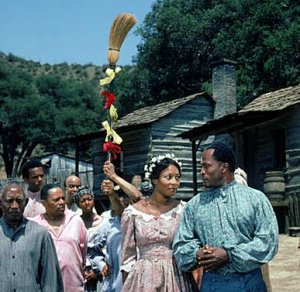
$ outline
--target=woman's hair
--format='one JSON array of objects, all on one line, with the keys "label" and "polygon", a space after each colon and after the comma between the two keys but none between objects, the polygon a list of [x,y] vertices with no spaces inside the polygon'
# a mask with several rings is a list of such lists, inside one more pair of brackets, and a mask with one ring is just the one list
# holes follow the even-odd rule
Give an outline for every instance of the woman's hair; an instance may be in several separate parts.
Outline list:
[{"label": "woman's hair", "polygon": [[170,158],[164,158],[163,160],[156,164],[154,168],[153,167],[152,172],[150,176],[150,180],[159,178],[160,173],[171,165],[174,165],[178,169],[180,176],[181,174],[181,169],[179,164],[174,160]]},{"label": "woman's hair", "polygon": [[147,163],[144,168],[145,172],[145,179],[151,180],[156,179],[157,179],[162,171],[171,165],[174,165],[178,169],[180,176],[181,174],[181,162],[178,161],[173,153],[166,153],[168,154],[158,155],[159,156],[154,155],[151,157]]}]

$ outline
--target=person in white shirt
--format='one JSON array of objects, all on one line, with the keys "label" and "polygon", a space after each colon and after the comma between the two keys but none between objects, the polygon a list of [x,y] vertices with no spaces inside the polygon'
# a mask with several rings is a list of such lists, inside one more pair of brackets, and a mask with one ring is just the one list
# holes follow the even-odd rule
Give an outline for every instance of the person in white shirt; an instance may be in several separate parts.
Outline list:
[{"label": "person in white shirt", "polygon": [[40,214],[45,212],[45,209],[41,202],[40,191],[43,186],[45,182],[44,166],[39,160],[35,159],[31,159],[24,164],[22,168],[22,177],[25,183],[28,185],[27,190],[27,194],[28,202],[25,208],[24,213],[24,218],[34,217]]}]

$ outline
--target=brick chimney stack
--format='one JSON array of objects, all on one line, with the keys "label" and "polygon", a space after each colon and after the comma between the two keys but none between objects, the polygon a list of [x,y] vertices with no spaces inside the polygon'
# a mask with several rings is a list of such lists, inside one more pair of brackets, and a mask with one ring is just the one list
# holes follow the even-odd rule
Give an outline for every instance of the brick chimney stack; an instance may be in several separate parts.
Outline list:
[{"label": "brick chimney stack", "polygon": [[237,111],[236,92],[236,62],[227,59],[223,59],[212,63],[212,73],[213,95],[214,100],[215,98],[216,104],[214,114],[214,119],[217,119],[229,114],[231,114]]}]

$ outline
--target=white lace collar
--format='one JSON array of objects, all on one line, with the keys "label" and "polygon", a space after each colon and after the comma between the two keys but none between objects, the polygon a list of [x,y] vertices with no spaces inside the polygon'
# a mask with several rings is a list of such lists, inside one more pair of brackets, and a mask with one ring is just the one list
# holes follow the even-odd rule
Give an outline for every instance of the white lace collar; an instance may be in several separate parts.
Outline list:
[{"label": "white lace collar", "polygon": [[175,213],[182,213],[182,211],[186,204],[186,202],[181,200],[178,205],[167,212],[162,214],[158,216],[152,215],[153,214],[148,214],[144,212],[137,209],[131,205],[130,205],[125,209],[127,210],[133,215],[141,215],[144,220],[148,221],[154,218],[158,218],[158,217],[166,219],[171,219],[173,218],[172,214]]}]

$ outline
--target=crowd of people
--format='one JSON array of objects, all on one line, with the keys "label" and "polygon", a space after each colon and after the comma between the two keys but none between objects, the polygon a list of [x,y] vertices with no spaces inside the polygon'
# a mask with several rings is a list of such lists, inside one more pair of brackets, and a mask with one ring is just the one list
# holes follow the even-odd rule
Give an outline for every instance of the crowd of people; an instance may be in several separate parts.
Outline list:
[{"label": "crowd of people", "polygon": [[102,166],[106,178],[101,185],[102,192],[107,195],[110,202],[110,209],[100,214],[96,212],[93,190],[88,186],[83,186],[79,177],[72,174],[65,179],[64,189],[56,184],[45,184],[44,168],[40,161],[30,160],[23,166],[22,176],[27,186],[27,192],[16,182],[7,183],[1,192],[1,206],[3,213],[0,223],[0,291],[33,291],[100,292],[139,291],[143,292],[166,291],[176,292],[193,291],[207,292],[212,291],[271,291],[271,286],[264,280],[261,267],[268,263],[277,253],[278,245],[278,229],[276,217],[268,199],[263,193],[247,186],[247,177],[240,171],[241,182],[234,173],[237,168],[234,154],[230,148],[223,144],[213,144],[202,152],[201,161],[201,173],[203,180],[204,190],[187,202],[174,198],[179,187],[182,170],[181,164],[173,154],[152,155],[145,167],[145,179],[150,182],[129,183],[116,173],[114,166],[109,160]]}]

